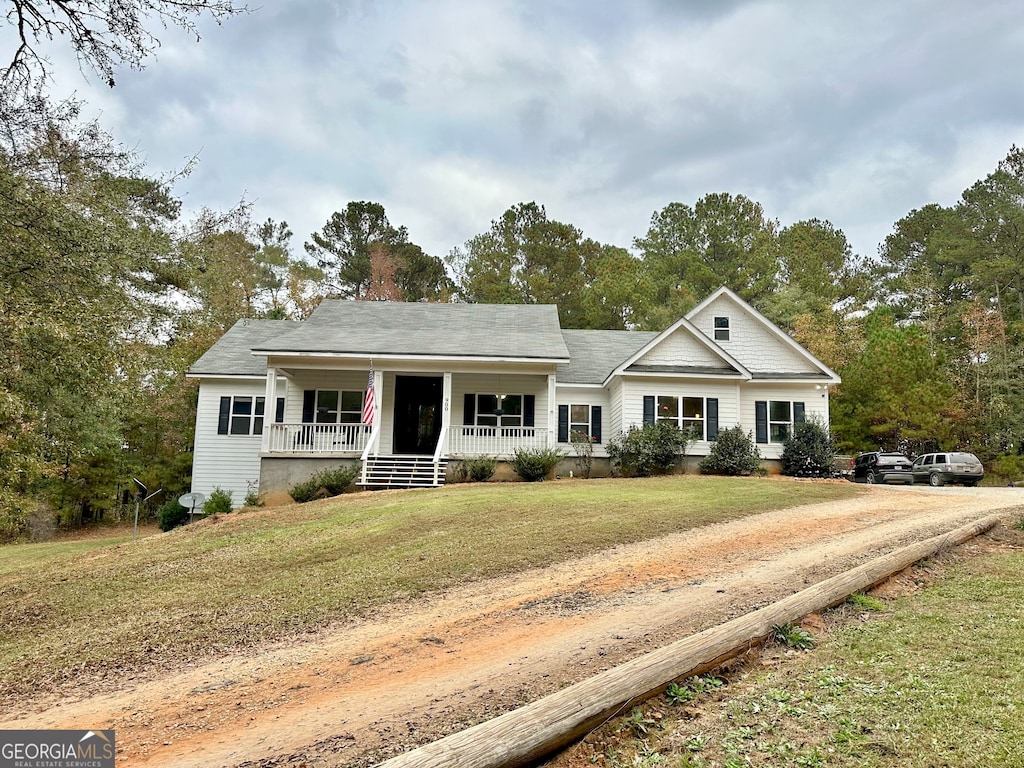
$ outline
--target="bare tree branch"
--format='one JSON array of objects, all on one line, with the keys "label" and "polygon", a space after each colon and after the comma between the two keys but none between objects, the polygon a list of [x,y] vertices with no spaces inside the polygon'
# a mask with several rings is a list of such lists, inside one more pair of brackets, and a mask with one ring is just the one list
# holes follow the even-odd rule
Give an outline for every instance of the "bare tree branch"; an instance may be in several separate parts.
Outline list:
[{"label": "bare tree branch", "polygon": [[111,88],[115,85],[115,70],[124,66],[139,69],[161,44],[152,30],[155,21],[164,28],[176,26],[199,39],[197,20],[204,15],[209,15],[218,23],[237,14],[248,12],[248,8],[231,0],[9,0],[11,6],[6,15],[7,22],[16,28],[19,43],[10,61],[0,75],[0,87],[21,92],[31,87],[34,82],[48,79],[53,65],[38,52],[38,44],[59,39],[68,39],[82,66],[98,73]]}]

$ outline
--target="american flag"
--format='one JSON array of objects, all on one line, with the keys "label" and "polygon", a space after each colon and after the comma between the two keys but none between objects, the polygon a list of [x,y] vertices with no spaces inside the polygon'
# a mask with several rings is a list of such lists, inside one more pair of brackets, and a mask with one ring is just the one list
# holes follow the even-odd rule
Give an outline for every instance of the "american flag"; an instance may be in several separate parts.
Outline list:
[{"label": "american flag", "polygon": [[371,362],[368,377],[368,382],[366,394],[364,401],[362,416],[363,423],[372,425],[374,420],[375,403],[374,386],[374,373]]}]

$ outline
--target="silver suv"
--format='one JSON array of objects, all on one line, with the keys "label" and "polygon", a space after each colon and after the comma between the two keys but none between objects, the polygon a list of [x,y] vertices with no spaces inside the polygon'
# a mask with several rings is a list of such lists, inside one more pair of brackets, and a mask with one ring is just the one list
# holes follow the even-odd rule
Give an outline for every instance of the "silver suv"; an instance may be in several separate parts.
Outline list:
[{"label": "silver suv", "polygon": [[959,452],[926,453],[916,458],[912,467],[914,482],[927,482],[932,486],[937,487],[949,483],[962,483],[967,486],[976,486],[984,476],[984,469],[978,458],[972,453]]}]

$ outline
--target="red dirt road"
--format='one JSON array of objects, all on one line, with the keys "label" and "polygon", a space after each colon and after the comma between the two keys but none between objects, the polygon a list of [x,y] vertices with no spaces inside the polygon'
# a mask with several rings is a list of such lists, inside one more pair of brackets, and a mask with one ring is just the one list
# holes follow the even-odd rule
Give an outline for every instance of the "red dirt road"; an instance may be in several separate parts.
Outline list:
[{"label": "red dirt road", "polygon": [[89,696],[89,680],[81,680],[82,697],[72,700],[45,695],[21,701],[0,716],[0,728],[116,728],[119,766],[365,766],[494,716],[647,651],[776,600],[870,558],[1000,510],[1009,520],[1023,512],[1024,490],[1007,488],[939,489],[870,487],[857,499],[777,511],[611,550],[567,563],[462,587],[391,607],[367,619],[330,628],[309,639],[288,642],[125,680],[117,692]]}]

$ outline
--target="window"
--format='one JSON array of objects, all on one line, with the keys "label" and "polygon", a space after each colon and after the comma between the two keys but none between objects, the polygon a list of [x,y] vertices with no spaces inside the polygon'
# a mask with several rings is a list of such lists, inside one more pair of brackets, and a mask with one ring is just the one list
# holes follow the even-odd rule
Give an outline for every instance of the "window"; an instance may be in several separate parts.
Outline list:
[{"label": "window", "polygon": [[523,395],[515,394],[498,395],[494,394],[476,394],[476,417],[475,424],[479,426],[494,426],[517,427],[523,426]]},{"label": "window", "polygon": [[700,439],[703,439],[704,433],[704,399],[697,397],[684,397],[682,411],[682,429],[688,429]]},{"label": "window", "polygon": [[574,432],[589,436],[593,443],[602,443],[602,407],[588,404],[564,404],[558,406],[558,442],[563,443],[571,442],[572,434]]},{"label": "window", "polygon": [[685,396],[681,397],[675,396],[644,396],[644,423],[670,423],[682,429],[690,429],[698,440],[716,440],[718,429],[718,398]]},{"label": "window", "polygon": [[361,423],[364,391],[316,390],[314,423],[323,424],[348,423]]},{"label": "window", "polygon": [[239,436],[262,435],[263,427],[265,411],[265,398],[249,396],[225,396],[220,398],[220,407],[218,425],[218,434]]},{"label": "window", "polygon": [[570,436],[572,440],[572,433],[578,433],[582,436],[589,436],[591,431],[590,414],[590,405],[574,405],[569,405],[570,424],[569,422]]},{"label": "window", "polygon": [[730,341],[730,321],[729,317],[714,317],[714,339],[717,341]]},{"label": "window", "polygon": [[771,401],[769,404],[769,426],[770,442],[784,442],[790,434],[792,425],[792,406],[790,402],[784,401]]},{"label": "window", "polygon": [[756,442],[761,444],[774,443],[782,443],[791,435],[794,424],[805,422],[805,408],[803,402],[791,401],[755,401]]},{"label": "window", "polygon": [[658,396],[657,401],[657,409],[656,422],[661,423],[666,422],[678,425],[679,411],[679,398],[672,396]]}]

